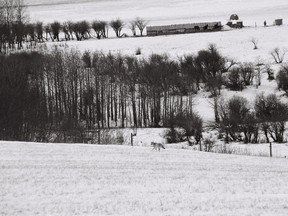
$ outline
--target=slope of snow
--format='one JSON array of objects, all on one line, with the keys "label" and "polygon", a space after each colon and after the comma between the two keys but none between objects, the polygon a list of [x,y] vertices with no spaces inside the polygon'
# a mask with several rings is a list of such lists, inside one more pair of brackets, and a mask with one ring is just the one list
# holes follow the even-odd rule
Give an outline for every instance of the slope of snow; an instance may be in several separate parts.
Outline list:
[{"label": "slope of snow", "polygon": [[272,24],[275,19],[280,18],[287,19],[287,14],[288,6],[286,0],[279,0],[275,1],[267,0],[241,0],[204,0],[160,0],[156,1],[152,0],[84,0],[77,1],[73,0],[25,0],[26,4],[30,6],[28,9],[31,15],[31,20],[38,20],[50,22],[56,20],[62,21],[73,20],[92,20],[97,19],[109,21],[118,17],[128,22],[137,16],[143,17],[153,25],[162,24],[167,24],[206,21],[218,21],[226,22],[229,18],[231,14],[235,13],[239,15],[246,25],[255,25],[255,22],[261,26],[266,19],[268,24]]},{"label": "slope of snow", "polygon": [[287,159],[281,159],[212,154],[178,149],[167,149],[161,152],[151,151],[151,148],[122,146],[112,146],[49,144],[41,144],[10,142],[0,142],[0,215],[20,215],[24,216],[39,215],[141,215],[226,215],[240,216],[247,215],[288,215],[288,209],[288,166]]},{"label": "slope of snow", "polygon": [[[253,27],[234,30],[209,33],[186,34],[178,35],[161,36],[151,37],[112,38],[103,40],[92,40],[76,42],[77,41],[64,42],[71,47],[76,47],[81,50],[89,50],[93,51],[98,50],[105,52],[119,53],[131,55],[134,55],[137,48],[141,49],[142,56],[146,57],[154,53],[166,53],[176,59],[186,54],[196,54],[199,50],[207,48],[209,44],[215,44],[223,55],[238,61],[254,62],[258,59],[266,62],[273,62],[270,52],[277,47],[281,50],[286,48],[288,48],[288,40],[287,36],[288,32],[288,26],[282,26],[263,27],[251,28]],[[255,50],[251,40],[253,38],[257,39],[259,49]],[[58,43],[49,43],[54,45]],[[63,42],[57,44],[63,44]]]},{"label": "slope of snow", "polygon": [[[161,129],[138,130],[134,144],[144,147],[51,144],[43,144],[12,142],[0,142],[0,215],[120,215],[258,215],[288,215],[288,164],[285,158],[268,158],[213,154],[180,149],[178,145],[167,145],[164,151],[156,152],[146,147],[152,141],[164,142]],[[254,62],[261,58],[265,63],[273,62],[269,53],[276,47],[287,48],[288,40],[288,29],[286,25],[279,27],[260,27],[265,19],[270,26],[276,18],[283,18],[287,22],[288,5],[286,0],[271,1],[267,0],[242,1],[234,0],[191,0],[144,0],[100,0],[96,1],[88,0],[26,0],[32,21],[41,21],[45,22],[75,20],[92,20],[97,19],[109,21],[118,17],[127,22],[138,16],[150,21],[151,25],[212,21],[220,21],[224,24],[232,13],[237,13],[246,25],[254,26],[239,30],[225,31],[221,32],[153,37],[94,40],[79,42],[68,42],[68,47],[77,47],[81,50],[99,51],[134,55],[137,48],[141,48],[142,56],[146,57],[152,53],[168,53],[174,60],[185,54],[194,54],[201,49],[205,49],[209,43],[215,43],[222,54],[238,61]],[[250,87],[242,92],[223,91],[223,97],[228,98],[235,94],[244,96],[252,101],[259,92],[275,92],[277,87],[275,81],[268,82],[263,74],[262,85],[258,89]],[[195,99],[196,109],[206,122],[214,119],[213,112],[208,95],[202,91]],[[257,155],[262,152],[267,153],[268,145],[236,146]],[[282,157],[287,155],[287,144],[275,145],[275,155]],[[259,39],[259,50],[253,50],[252,38]],[[129,142],[129,131],[125,141]],[[130,32],[126,28],[124,32]],[[256,22],[258,27],[254,28]]]}]

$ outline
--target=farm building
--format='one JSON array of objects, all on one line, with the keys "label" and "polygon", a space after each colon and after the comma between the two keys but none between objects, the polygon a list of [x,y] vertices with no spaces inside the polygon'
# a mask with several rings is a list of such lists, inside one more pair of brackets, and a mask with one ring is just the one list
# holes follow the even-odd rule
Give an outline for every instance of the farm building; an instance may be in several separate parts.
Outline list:
[{"label": "farm building", "polygon": [[243,28],[243,21],[239,20],[239,16],[236,14],[232,14],[230,17],[230,19],[227,23],[227,25],[231,27],[232,28]]},{"label": "farm building", "polygon": [[283,24],[283,19],[276,19],[274,22],[275,25],[279,26]]},{"label": "farm building", "polygon": [[147,36],[167,35],[172,34],[181,34],[190,33],[203,32],[216,31],[220,31],[222,26],[221,27],[221,22],[205,22],[203,23],[199,23],[179,24],[170,25],[158,26],[147,26]]}]

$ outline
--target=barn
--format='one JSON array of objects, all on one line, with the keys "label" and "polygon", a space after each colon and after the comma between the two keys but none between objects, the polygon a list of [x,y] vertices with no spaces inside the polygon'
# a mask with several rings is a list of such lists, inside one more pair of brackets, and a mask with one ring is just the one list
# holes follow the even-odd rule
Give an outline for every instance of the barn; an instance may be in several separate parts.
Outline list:
[{"label": "barn", "polygon": [[167,35],[174,34],[181,34],[190,33],[203,32],[216,31],[220,31],[222,26],[221,27],[221,22],[204,22],[202,23],[198,23],[178,24],[171,25],[155,26],[147,26],[147,36]]}]

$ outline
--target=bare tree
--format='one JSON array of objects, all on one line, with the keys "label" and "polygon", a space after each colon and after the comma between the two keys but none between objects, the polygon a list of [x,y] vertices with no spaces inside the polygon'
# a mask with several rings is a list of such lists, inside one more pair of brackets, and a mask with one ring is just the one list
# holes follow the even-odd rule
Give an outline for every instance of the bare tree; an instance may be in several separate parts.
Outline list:
[{"label": "bare tree", "polygon": [[73,35],[73,31],[72,27],[73,25],[72,21],[68,21],[67,24],[67,29],[72,40],[74,40]]},{"label": "bare tree", "polygon": [[119,19],[113,20],[110,22],[110,25],[115,32],[115,33],[117,37],[121,37],[121,32],[124,26],[124,22],[118,18]]},{"label": "bare tree", "polygon": [[28,21],[29,17],[24,4],[24,0],[15,0],[14,4],[15,6],[13,25],[13,30],[15,30],[14,34],[13,36],[17,38],[15,38],[16,40],[18,45],[18,49],[22,48],[22,42],[24,41],[25,29],[25,25]]},{"label": "bare tree", "polygon": [[1,31],[0,29],[1,39],[0,46],[6,49],[7,47],[7,43],[9,49],[14,48],[14,44],[17,43],[18,47],[18,48],[22,48],[22,43],[24,39],[24,31],[25,29],[24,24],[27,23],[28,19],[28,15],[25,8],[24,1],[22,0],[1,0],[0,3],[0,25]]},{"label": "bare tree", "polygon": [[[231,140],[236,141],[242,141],[242,131],[245,135],[245,131],[247,130],[248,124],[247,119],[248,121],[251,117],[250,113],[251,114],[248,100],[240,96],[234,96],[227,101],[222,100],[219,104],[219,118],[220,116],[219,126],[220,132],[225,132],[225,141],[228,142]],[[251,123],[250,121],[249,124]]]},{"label": "bare tree", "polygon": [[82,21],[74,23],[73,23],[71,27],[71,29],[75,35],[77,40],[80,41],[84,39],[88,39],[90,36],[90,24],[86,21]]},{"label": "bare tree", "polygon": [[92,22],[92,29],[95,31],[97,39],[101,39],[102,37],[105,38],[106,36],[106,32],[105,34],[107,25],[108,24],[104,21],[100,21],[96,20]]},{"label": "bare tree", "polygon": [[279,48],[276,48],[270,53],[273,58],[275,62],[275,63],[279,64],[283,62],[284,60],[284,58],[287,52],[287,50],[283,49],[281,52]]},{"label": "bare tree", "polygon": [[136,28],[137,24],[135,20],[132,20],[129,24],[129,28],[131,29],[133,36],[136,36]]},{"label": "bare tree", "polygon": [[18,49],[21,49],[22,48],[22,44],[24,40],[25,34],[25,25],[22,23],[13,23],[12,26],[12,31],[13,39],[17,44]]},{"label": "bare tree", "polygon": [[[108,36],[108,29],[109,27],[107,22],[106,21],[102,21],[100,22],[102,26],[102,36],[103,38],[107,38]],[[107,35],[106,33],[107,31]]]},{"label": "bare tree", "polygon": [[136,22],[136,26],[138,27],[140,31],[140,35],[143,36],[143,31],[147,25],[149,23],[143,19],[142,19],[138,17],[137,17],[135,21]]},{"label": "bare tree", "polygon": [[240,71],[240,68],[236,67],[230,70],[227,77],[226,86],[232,90],[235,91],[242,91],[244,87],[244,83],[242,75]]},{"label": "bare tree", "polygon": [[46,35],[46,41],[48,41],[48,34],[50,38],[53,42],[54,40],[52,36],[52,30],[50,24],[48,24],[44,26],[44,30]]},{"label": "bare tree", "polygon": [[24,24],[28,22],[29,20],[29,16],[26,9],[24,2],[24,0],[15,0],[15,16],[16,22],[20,23],[24,23]]},{"label": "bare tree", "polygon": [[223,84],[222,74],[227,71],[226,70],[226,66],[227,60],[228,59],[223,56],[222,55],[214,44],[210,44],[207,49],[198,51],[198,54],[195,59],[195,65],[197,69],[199,74],[201,74],[201,80],[206,83],[206,86],[213,96],[216,96],[220,94],[222,84]]},{"label": "bare tree", "polygon": [[258,49],[258,44],[259,40],[253,37],[252,39],[251,37],[251,42],[252,42],[254,46],[254,50]]},{"label": "bare tree", "polygon": [[263,131],[266,138],[266,141],[269,142],[269,137],[273,139],[274,142],[278,142],[279,143],[284,142],[284,135],[285,129],[286,131],[285,125],[288,119],[288,109],[287,104],[283,103],[275,94],[271,94],[265,97],[263,93],[256,97],[254,110],[255,108],[257,118],[261,124],[262,131]]},{"label": "bare tree", "polygon": [[5,22],[6,25],[10,26],[12,23],[15,17],[15,7],[14,0],[3,0],[3,6],[2,4],[3,10],[3,15]]},{"label": "bare tree", "polygon": [[41,22],[37,22],[35,26],[36,36],[37,34],[37,40],[41,42],[43,42],[43,31],[44,33],[43,27],[43,23]]},{"label": "bare tree", "polygon": [[56,39],[57,41],[61,41],[59,40],[59,36],[61,28],[61,24],[58,22],[56,21],[50,24],[52,33],[53,35],[53,39]]},{"label": "bare tree", "polygon": [[241,64],[240,65],[240,72],[243,79],[243,81],[246,87],[247,86],[252,85],[253,81],[254,71],[255,70],[254,67],[253,63],[245,62]]},{"label": "bare tree", "polygon": [[3,0],[3,6],[2,4],[3,10],[3,12],[2,10],[4,24],[3,29],[3,35],[6,41],[5,41],[8,45],[9,48],[12,48],[12,45],[14,41],[12,31],[12,27],[13,23],[15,20],[15,7],[14,0]]},{"label": "bare tree", "polygon": [[36,28],[35,24],[30,23],[26,25],[26,28],[27,36],[29,36],[29,40],[31,43],[31,45],[33,40],[34,42],[36,37],[35,30],[36,32]]},{"label": "bare tree", "polygon": [[86,21],[81,21],[80,24],[80,28],[81,26],[80,31],[82,39],[88,39],[90,36],[90,28],[91,28],[89,23]]},{"label": "bare tree", "polygon": [[70,36],[68,23],[66,22],[65,21],[62,25],[62,30],[64,34],[65,38],[65,40],[70,40]]}]

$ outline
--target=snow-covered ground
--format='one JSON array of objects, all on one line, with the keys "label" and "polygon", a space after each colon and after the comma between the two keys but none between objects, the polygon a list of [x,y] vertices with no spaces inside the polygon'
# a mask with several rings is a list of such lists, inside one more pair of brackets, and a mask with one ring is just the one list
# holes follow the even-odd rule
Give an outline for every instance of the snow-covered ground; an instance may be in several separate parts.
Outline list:
[{"label": "snow-covered ground", "polygon": [[[151,151],[150,141],[165,142],[162,129],[138,129],[134,142],[134,147],[129,146],[64,144],[49,144],[8,142],[0,141],[0,215],[19,215],[23,216],[40,215],[82,215],[219,215],[288,215],[288,158],[288,146],[284,144],[273,144],[273,154],[276,158],[227,155],[195,151],[184,143],[176,145],[166,145],[166,150],[159,152]],[[281,49],[288,48],[288,5],[287,0],[257,0],[251,1],[225,0],[161,0],[157,1],[151,0],[100,0],[96,1],[88,0],[27,0],[31,21],[41,21],[45,22],[75,20],[92,20],[97,19],[109,21],[118,17],[127,22],[138,16],[150,21],[150,25],[181,23],[204,21],[220,21],[224,24],[232,13],[237,13],[248,27],[243,29],[209,33],[163,36],[159,37],[115,38],[77,42],[73,41],[66,44],[70,47],[76,47],[81,50],[99,51],[134,55],[137,48],[141,49],[142,57],[146,57],[153,53],[166,53],[175,59],[185,54],[195,54],[201,49],[205,49],[211,43],[216,44],[222,54],[238,61],[256,62],[260,59],[265,63],[272,63],[271,51],[277,47]],[[277,91],[276,81],[268,82],[264,73],[260,88],[250,87],[241,92],[222,91],[222,95],[226,99],[236,94],[244,96],[252,101],[259,92],[283,94]],[[195,98],[195,109],[206,122],[213,120],[214,115],[207,92],[200,92]],[[268,144],[254,145],[232,144],[230,147],[243,154],[266,156],[270,153]],[[276,18],[283,18],[284,26],[271,26]],[[131,128],[126,130],[125,142],[129,144]],[[252,38],[257,39],[259,49],[253,50]],[[265,19],[270,27],[261,27]],[[279,67],[272,64],[273,69]],[[129,32],[128,28],[123,31]]]},{"label": "snow-covered ground", "polygon": [[[85,20],[89,21],[96,20],[104,20],[108,22],[114,19],[119,18],[123,20],[126,24],[122,32],[131,35],[129,28],[129,22],[136,17],[140,17],[150,22],[148,25],[156,25],[199,22],[214,21],[220,21],[224,24],[226,24],[231,14],[236,13],[244,23],[245,26],[262,26],[265,19],[270,27],[276,19],[283,19],[284,25],[288,22],[288,5],[286,0],[279,0],[275,1],[267,0],[227,0],[223,1],[215,0],[160,0],[156,1],[152,0],[84,0],[77,1],[63,0],[25,0],[31,21],[41,21],[45,23],[57,20],[63,22],[70,20],[74,21]],[[156,39],[147,39],[119,40],[91,43],[89,42],[81,43],[81,47],[92,49],[96,48],[101,49],[119,50],[127,52],[127,44],[130,44],[130,51],[134,52],[136,48],[149,49],[149,53],[162,51],[170,53],[169,49],[178,55],[188,51],[192,52],[200,48],[204,49],[208,42],[220,43],[224,42],[224,47],[230,51],[236,52],[234,44],[241,46],[241,50],[237,49],[237,53],[239,53],[248,59],[247,52],[243,53],[242,50],[250,50],[251,45],[247,46],[247,42],[254,36],[259,39],[259,47],[266,47],[267,43],[274,42],[283,46],[282,40],[287,34],[287,30],[284,32],[280,29],[270,31],[256,30],[255,29],[247,32],[240,30],[235,33],[221,34],[223,33],[207,34],[198,34],[195,36],[187,37],[182,35],[175,37],[161,38],[160,41]],[[109,33],[109,37],[115,37],[114,31],[110,28]],[[150,41],[148,47],[146,41]]]},{"label": "snow-covered ground", "polygon": [[[270,157],[270,148],[269,143],[265,143],[264,135],[260,134],[261,138],[261,142],[257,144],[252,144],[234,143],[226,144],[222,141],[217,139],[218,131],[208,131],[204,130],[203,137],[204,139],[208,138],[215,141],[215,144],[211,152],[225,153],[224,148],[226,149],[226,153],[229,152],[232,154],[240,155],[253,156]],[[168,144],[165,138],[165,132],[168,130],[164,128],[138,128],[136,136],[133,136],[133,145],[140,147],[151,147],[151,142],[157,142],[165,144],[166,148],[171,149],[185,149],[199,151],[199,145],[189,146],[187,141],[179,143],[173,144]],[[288,158],[288,143],[283,143],[281,144],[272,142],[272,153],[273,157],[280,158]],[[131,145],[131,133],[133,133],[132,129],[121,129],[124,139],[123,145]],[[203,141],[202,142],[202,148],[204,148]],[[288,138],[286,133],[285,140]]]},{"label": "snow-covered ground", "polygon": [[[270,148],[269,144],[243,144],[235,143],[227,146],[233,151],[233,154],[241,155],[260,156],[265,157],[269,157],[270,155]],[[284,144],[272,143],[272,155],[273,157],[282,158],[288,158],[288,143]]]},{"label": "snow-covered ground", "polygon": [[128,22],[138,16],[150,21],[151,25],[180,23],[206,21],[218,21],[227,22],[231,14],[235,13],[239,15],[246,25],[255,25],[255,21],[259,26],[266,20],[268,24],[272,24],[275,19],[280,18],[287,19],[287,14],[288,6],[286,0],[278,0],[274,1],[268,0],[219,0],[135,0],[74,0],[24,0],[27,4],[31,20],[37,20],[51,22],[55,20],[63,21],[72,20],[92,20],[97,19],[109,21],[118,17]]},{"label": "snow-covered ground", "polygon": [[128,215],[182,215],[227,215],[240,216],[249,215],[284,216],[288,214],[288,159],[213,154],[189,150],[168,148],[160,152],[152,151],[148,147],[80,145],[76,144],[45,144],[10,142],[0,142],[0,215],[19,215],[23,216],[40,215],[54,216],[71,215]]},{"label": "snow-covered ground", "polygon": [[[151,0],[82,0],[78,1],[62,0],[25,0],[31,21],[41,21],[45,22],[75,20],[86,20],[90,21],[96,19],[109,21],[118,17],[126,21],[126,25],[123,31],[131,35],[131,32],[128,27],[128,22],[138,16],[146,20],[150,20],[149,25],[184,23],[212,21],[222,21],[222,25],[226,23],[232,13],[237,13],[243,21],[245,26],[250,26],[250,27],[238,30],[209,33],[178,35],[174,35],[158,37],[126,38],[118,39],[112,37],[115,37],[111,28],[108,40],[94,40],[78,42],[69,42],[68,46],[77,47],[81,50],[101,50],[105,52],[120,52],[124,54],[134,54],[137,48],[141,49],[143,56],[149,55],[152,53],[167,53],[174,57],[178,57],[188,53],[195,53],[201,49],[205,49],[209,43],[213,43],[217,45],[221,52],[225,55],[239,61],[250,61],[254,62],[258,58],[269,61],[272,60],[270,53],[275,47],[283,48],[287,48],[288,40],[287,38],[288,30],[287,24],[288,20],[288,4],[286,0],[279,0],[275,1],[267,0],[256,0],[252,1],[244,0],[227,0],[223,1],[215,0],[161,0],[157,1]],[[274,19],[283,18],[284,25],[279,27],[273,26]],[[252,38],[258,40],[258,50],[253,50]],[[265,28],[262,26],[265,19],[269,27]],[[257,25],[255,29],[255,21]]]},{"label": "snow-covered ground", "polygon": [[[215,44],[222,54],[239,62],[255,62],[259,60],[266,63],[274,63],[273,59],[270,53],[276,48],[283,50],[288,49],[288,40],[287,36],[288,32],[288,26],[285,25],[281,26],[259,27],[248,27],[241,29],[237,29],[218,32],[206,33],[200,33],[147,37],[112,38],[99,40],[95,39],[77,42],[77,41],[62,42],[56,43],[49,43],[50,45],[65,44],[71,47],[75,47],[80,50],[99,51],[115,53],[120,53],[130,55],[135,55],[136,49],[141,48],[141,57],[146,57],[154,53],[163,54],[163,53],[167,54],[172,58],[177,59],[182,56],[188,54],[196,54],[199,50],[207,48],[209,44]],[[251,42],[253,38],[258,40],[258,49],[254,50],[254,44]]]}]

